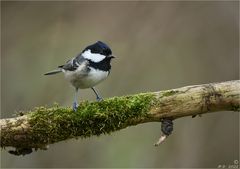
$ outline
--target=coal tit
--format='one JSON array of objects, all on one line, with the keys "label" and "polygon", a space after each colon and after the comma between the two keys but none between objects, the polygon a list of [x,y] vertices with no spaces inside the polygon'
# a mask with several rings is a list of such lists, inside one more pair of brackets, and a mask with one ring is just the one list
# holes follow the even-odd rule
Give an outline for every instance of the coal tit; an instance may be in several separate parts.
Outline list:
[{"label": "coal tit", "polygon": [[94,86],[98,84],[107,78],[110,73],[111,67],[110,61],[111,63],[111,61],[114,57],[110,48],[108,45],[100,41],[97,41],[97,42],[93,44],[88,46],[79,54],[75,57],[68,61],[64,65],[58,66],[58,69],[52,71],[45,74],[43,75],[52,75],[58,73],[63,72],[67,80],[74,86],[76,90],[74,100],[73,107],[74,111],[76,111],[78,106],[77,101],[77,94],[79,89],[82,89],[91,88],[95,94],[98,101],[102,101],[102,98],[98,93],[94,87]]}]

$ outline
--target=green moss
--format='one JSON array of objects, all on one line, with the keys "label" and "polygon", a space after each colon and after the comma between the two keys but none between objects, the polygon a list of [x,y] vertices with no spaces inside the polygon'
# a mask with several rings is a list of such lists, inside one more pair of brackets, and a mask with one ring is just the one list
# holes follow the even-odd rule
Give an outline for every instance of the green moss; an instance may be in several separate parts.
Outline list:
[{"label": "green moss", "polygon": [[145,117],[151,106],[152,102],[155,96],[151,94],[138,94],[138,95],[119,97],[108,99],[104,101],[100,102],[90,102],[86,101],[80,103],[78,110],[75,112],[70,108],[63,108],[56,105],[52,108],[48,108],[42,107],[37,108],[29,114],[30,118],[30,122],[29,122],[32,127],[32,140],[43,143],[51,143],[75,137],[88,137],[94,135],[98,135],[112,132],[120,129],[126,126],[128,122],[134,119]]}]

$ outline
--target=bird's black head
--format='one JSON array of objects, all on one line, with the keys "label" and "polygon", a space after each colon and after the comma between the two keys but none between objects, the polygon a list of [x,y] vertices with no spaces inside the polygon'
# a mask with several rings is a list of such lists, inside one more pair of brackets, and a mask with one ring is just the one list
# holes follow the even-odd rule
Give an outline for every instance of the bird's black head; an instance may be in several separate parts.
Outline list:
[{"label": "bird's black head", "polygon": [[89,61],[89,67],[90,67],[104,71],[110,71],[111,67],[110,63],[112,58],[114,58],[114,55],[113,57],[112,52],[109,46],[104,43],[100,41],[97,41],[97,42],[91,45],[86,47],[83,51],[81,55],[84,58]]},{"label": "bird's black head", "polygon": [[111,56],[112,54],[112,52],[109,46],[106,44],[100,41],[97,41],[97,42],[93,44],[86,47],[83,51],[83,52],[88,50],[92,51],[90,52],[92,53],[100,54],[106,56]]}]

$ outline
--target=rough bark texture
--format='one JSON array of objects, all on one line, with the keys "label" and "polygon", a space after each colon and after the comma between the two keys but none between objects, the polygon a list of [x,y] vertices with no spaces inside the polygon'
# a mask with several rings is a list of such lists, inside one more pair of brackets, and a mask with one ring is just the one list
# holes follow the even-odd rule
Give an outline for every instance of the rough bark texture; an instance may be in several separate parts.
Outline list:
[{"label": "rough bark texture", "polygon": [[160,121],[163,119],[174,119],[186,116],[192,116],[219,111],[239,111],[240,103],[240,81],[238,80],[225,82],[190,86],[165,91],[153,92],[139,94],[127,96],[111,98],[101,102],[81,102],[77,112],[72,111],[71,108],[64,108],[56,105],[51,108],[40,107],[28,112],[20,112],[19,117],[4,119],[0,119],[1,133],[1,147],[32,148],[42,148],[49,144],[72,138],[85,137],[89,137],[93,135],[99,135],[113,132],[129,126],[147,122]]}]

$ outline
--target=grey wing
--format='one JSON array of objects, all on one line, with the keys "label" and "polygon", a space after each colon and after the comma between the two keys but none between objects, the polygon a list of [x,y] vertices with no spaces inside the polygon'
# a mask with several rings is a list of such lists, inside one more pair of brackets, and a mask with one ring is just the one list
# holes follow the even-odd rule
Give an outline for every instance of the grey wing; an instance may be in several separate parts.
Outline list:
[{"label": "grey wing", "polygon": [[76,56],[76,57],[68,61],[67,62],[66,64],[59,66],[58,67],[65,70],[71,71],[75,71],[80,66],[86,69],[88,69],[87,64],[88,66],[88,62],[81,54],[80,52],[80,54]]}]

